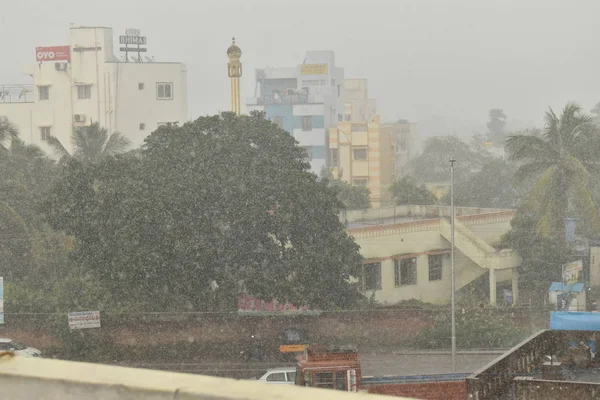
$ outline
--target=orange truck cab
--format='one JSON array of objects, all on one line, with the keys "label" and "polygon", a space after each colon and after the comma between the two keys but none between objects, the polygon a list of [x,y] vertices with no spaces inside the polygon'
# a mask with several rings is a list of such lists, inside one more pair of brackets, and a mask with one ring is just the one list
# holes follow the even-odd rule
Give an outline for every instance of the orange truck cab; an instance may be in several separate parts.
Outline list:
[{"label": "orange truck cab", "polygon": [[340,347],[341,346],[327,348],[311,346],[305,349],[304,354],[297,357],[298,362],[295,380],[296,385],[322,388],[326,388],[350,392],[356,392],[360,390],[361,386],[361,373],[359,356],[356,348],[346,346]]}]

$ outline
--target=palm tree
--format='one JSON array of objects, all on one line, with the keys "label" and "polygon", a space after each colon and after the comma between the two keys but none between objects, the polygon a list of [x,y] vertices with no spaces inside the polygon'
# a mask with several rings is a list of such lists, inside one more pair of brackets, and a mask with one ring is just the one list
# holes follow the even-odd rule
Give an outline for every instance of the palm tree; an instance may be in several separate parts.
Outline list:
[{"label": "palm tree", "polygon": [[110,156],[124,152],[127,147],[131,142],[120,133],[116,132],[109,135],[107,130],[95,122],[88,126],[80,127],[74,127],[72,141],[74,149],[73,154],[70,154],[60,141],[55,137],[51,135],[48,139],[48,143],[58,157],[61,162],[65,161],[72,158],[88,163],[96,163],[106,156]]},{"label": "palm tree", "polygon": [[592,117],[583,113],[581,107],[575,103],[569,103],[564,108],[559,118],[550,108],[545,116],[545,126],[540,135],[514,135],[507,138],[506,146],[511,160],[521,163],[516,175],[519,180],[534,179],[533,187],[522,205],[524,210],[537,217],[537,232],[546,237],[556,236],[564,240],[565,218],[576,211],[593,229],[600,229],[600,213],[593,199],[593,193],[589,185],[591,173],[597,176],[600,171],[600,163],[597,158],[600,153],[600,134],[592,122]]},{"label": "palm tree", "polygon": [[4,144],[8,139],[18,138],[19,134],[17,127],[5,117],[0,116],[0,147],[6,149],[6,146]]}]

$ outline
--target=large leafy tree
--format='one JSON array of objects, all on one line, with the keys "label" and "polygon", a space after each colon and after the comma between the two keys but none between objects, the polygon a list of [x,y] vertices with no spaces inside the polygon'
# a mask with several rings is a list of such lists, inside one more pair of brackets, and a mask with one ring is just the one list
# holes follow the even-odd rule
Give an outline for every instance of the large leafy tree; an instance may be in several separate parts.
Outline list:
[{"label": "large leafy tree", "polygon": [[392,195],[398,205],[414,204],[423,205],[431,205],[437,203],[437,199],[434,194],[423,185],[419,185],[413,177],[405,176],[394,183],[391,188]]},{"label": "large leafy tree", "polygon": [[[493,158],[483,165],[482,169],[467,180],[455,185],[455,204],[466,207],[509,208],[516,208],[524,195],[522,188],[516,185],[514,176],[516,172],[516,167],[503,159],[497,158]],[[443,200],[445,204],[450,204],[450,194],[448,193]]]},{"label": "large leafy tree", "polygon": [[56,137],[52,136],[48,137],[48,143],[55,153],[59,160],[63,161],[72,158],[88,163],[97,163],[107,156],[113,156],[125,152],[131,142],[120,133],[114,132],[111,134],[97,122],[87,126],[73,128],[72,142],[74,149],[72,155],[66,148]]},{"label": "large leafy tree", "polygon": [[449,160],[451,156],[457,160],[455,167],[455,180],[457,183],[467,180],[474,172],[478,171],[490,156],[483,152],[478,152],[473,149],[469,145],[459,138],[454,136],[430,137],[425,143],[422,154],[412,160],[409,164],[410,174],[420,182],[433,183],[450,182],[450,165]]},{"label": "large leafy tree", "polygon": [[243,289],[266,300],[289,301],[321,308],[351,306],[359,298],[356,289],[348,280],[348,275],[358,275],[361,263],[358,247],[345,231],[337,216],[340,206],[334,190],[311,174],[304,154],[293,138],[266,119],[262,112],[246,116],[224,114],[200,118],[183,126],[161,127],[149,137],[139,155],[107,158],[95,167],[76,161],[67,164],[64,176],[50,198],[49,216],[54,226],[75,235],[78,240],[77,259],[110,288],[112,295],[126,301],[134,300],[144,304],[145,309],[213,309],[233,306],[238,293]]},{"label": "large leafy tree", "polygon": [[581,107],[574,103],[568,103],[559,117],[551,108],[546,114],[544,128],[541,136],[527,135],[513,135],[507,139],[507,148],[511,160],[521,164],[517,172],[517,179],[534,179],[535,183],[522,205],[522,212],[537,217],[536,230],[542,236],[558,238],[564,240],[565,219],[570,216],[579,217],[591,228],[595,230],[600,229],[600,213],[594,201],[590,173],[597,175],[600,170],[598,155],[600,151],[600,135],[590,116],[582,112]]},{"label": "large leafy tree", "polygon": [[358,185],[354,185],[348,182],[343,181],[341,178],[334,179],[331,172],[328,168],[323,167],[319,179],[336,191],[338,200],[342,203],[345,209],[366,209],[371,207],[370,198],[371,191],[366,186]]}]

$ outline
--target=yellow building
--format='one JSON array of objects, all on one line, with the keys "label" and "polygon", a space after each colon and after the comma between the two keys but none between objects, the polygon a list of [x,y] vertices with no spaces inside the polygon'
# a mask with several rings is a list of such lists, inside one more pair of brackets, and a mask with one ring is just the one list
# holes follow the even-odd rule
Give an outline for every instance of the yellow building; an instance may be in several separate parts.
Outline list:
[{"label": "yellow building", "polygon": [[351,122],[347,121],[339,122],[336,128],[329,128],[330,165],[333,176],[355,185],[363,185],[368,187],[371,193],[371,203],[374,208],[380,207],[391,202],[390,188],[395,179],[394,166],[394,133],[392,128],[385,128],[380,125],[379,116],[374,116],[370,122]]},{"label": "yellow building", "polygon": [[[405,300],[416,299],[426,302],[442,304],[451,301],[451,264],[450,255],[451,226],[448,220],[449,207],[433,206],[405,205],[376,209],[347,211],[340,217],[348,228],[348,232],[360,247],[361,254],[364,258],[362,288],[366,295],[374,295],[375,300],[385,303],[395,303]],[[456,207],[455,241],[456,247],[455,255],[456,287],[457,291],[481,278],[488,280],[490,303],[496,304],[498,284],[512,292],[513,302],[518,300],[518,270],[521,260],[512,250],[503,248],[501,238],[510,228],[510,222],[514,215],[514,210],[487,209]]]}]

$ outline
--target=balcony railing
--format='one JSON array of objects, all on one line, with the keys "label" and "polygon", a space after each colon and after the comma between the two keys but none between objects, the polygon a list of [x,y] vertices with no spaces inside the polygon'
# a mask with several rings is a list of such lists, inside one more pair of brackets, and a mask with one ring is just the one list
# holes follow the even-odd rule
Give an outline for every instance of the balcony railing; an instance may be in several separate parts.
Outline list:
[{"label": "balcony railing", "polygon": [[[561,399],[593,399],[600,398],[600,383],[594,383],[593,380],[585,382],[587,375],[595,373],[589,369],[589,351],[585,349],[579,349],[575,352],[567,347],[568,342],[579,341],[583,338],[594,336],[595,331],[544,330],[534,335],[488,365],[467,378],[467,387],[468,399],[478,400],[499,399],[535,400],[540,399],[546,400]],[[578,376],[580,381],[570,380],[561,380],[563,371],[561,364],[563,357],[568,362],[568,371]],[[547,356],[557,359],[558,364],[553,366],[549,365]]]},{"label": "balcony railing", "polygon": [[21,85],[17,84],[8,84],[4,85],[0,85],[0,103],[28,103],[33,102],[35,98],[34,85],[26,84]]},{"label": "balcony railing", "polygon": [[324,102],[324,96],[321,94],[283,94],[278,96],[270,95],[266,95],[252,98],[248,99],[247,104],[250,105],[270,105],[291,104],[289,105],[298,104],[316,104]]},{"label": "balcony railing", "polygon": [[583,382],[561,381],[534,379],[530,377],[518,377],[513,380],[514,394],[514,398],[518,400],[554,400],[577,399],[595,399],[600,398],[600,384],[596,383]]},{"label": "balcony railing", "polygon": [[557,342],[563,339],[563,335],[556,331],[544,330],[530,337],[507,353],[473,374],[471,377],[467,378],[467,386],[468,400],[509,399],[513,398],[512,386],[514,378],[532,373],[534,369],[543,364],[545,355],[556,354]]}]

